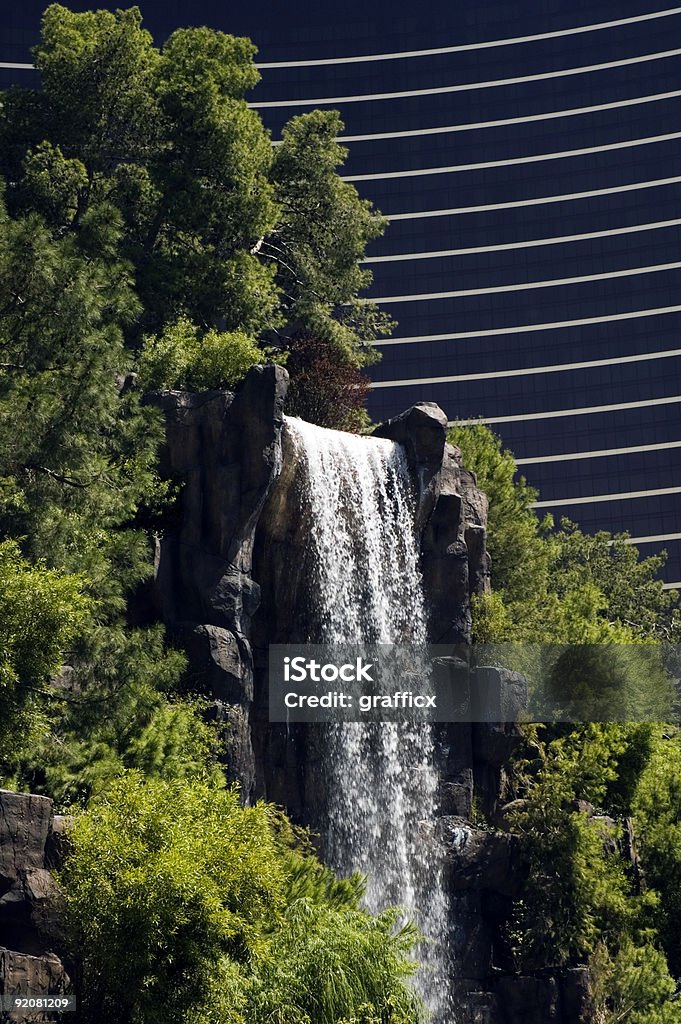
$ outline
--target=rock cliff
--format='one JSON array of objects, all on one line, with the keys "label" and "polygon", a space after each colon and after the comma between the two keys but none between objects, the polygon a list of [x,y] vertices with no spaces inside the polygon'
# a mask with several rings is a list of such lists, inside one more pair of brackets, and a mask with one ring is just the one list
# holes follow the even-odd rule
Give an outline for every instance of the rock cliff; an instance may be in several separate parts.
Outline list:
[{"label": "rock cliff", "polygon": [[[324,818],[323,732],[319,726],[269,724],[267,713],[267,645],[306,639],[306,526],[294,486],[294,455],[282,430],[287,371],[270,366],[254,368],[234,395],[218,392],[198,396],[169,391],[156,399],[166,416],[165,472],[181,485],[177,524],[158,542],[154,602],[157,614],[188,648],[193,678],[215,702],[216,712],[230,725],[229,771],[242,785],[245,799],[262,797],[283,805],[294,820],[321,832]],[[519,740],[513,724],[438,724],[436,738],[443,815],[437,826],[448,850],[447,865],[452,911],[452,933],[462,1020],[484,1024],[577,1023],[588,1018],[588,994],[583,973],[532,978],[514,975],[502,928],[523,878],[514,836],[472,823],[473,799],[487,821],[495,821],[504,795],[504,766]],[[489,561],[485,546],[487,502],[456,448],[446,444],[447,417],[437,405],[422,402],[379,427],[376,433],[404,446],[418,497],[417,522],[421,537],[421,562],[432,643],[470,644],[470,598],[488,587]],[[478,680],[499,703],[517,698],[517,678],[507,671],[489,670]]]}]

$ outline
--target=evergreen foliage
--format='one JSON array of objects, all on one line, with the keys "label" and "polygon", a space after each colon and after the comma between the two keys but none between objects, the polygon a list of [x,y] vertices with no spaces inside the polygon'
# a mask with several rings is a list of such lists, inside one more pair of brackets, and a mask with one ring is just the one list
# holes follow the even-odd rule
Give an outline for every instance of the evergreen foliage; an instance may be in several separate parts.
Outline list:
[{"label": "evergreen foliage", "polygon": [[[3,749],[5,778],[65,800],[84,799],[125,767],[154,765],[156,771],[178,772],[175,754],[190,732],[202,732],[196,709],[177,697],[183,660],[165,646],[160,630],[131,629],[126,620],[130,597],[151,572],[148,529],[159,525],[169,495],[155,468],[162,430],[159,412],[142,400],[146,391],[167,387],[197,389],[234,386],[254,363],[282,355],[292,330],[314,325],[330,360],[350,375],[371,358],[368,344],[387,324],[379,312],[356,301],[371,275],[357,266],[368,241],[384,229],[380,218],[337,173],[345,154],[334,140],[342,126],[334,112],[314,113],[293,121],[276,156],[261,122],[244,97],[259,79],[252,42],[204,28],[179,29],[158,49],[142,24],[139,9],[77,13],[54,3],[46,9],[35,57],[42,88],[8,90],[0,103],[0,172],[5,182],[5,205],[0,206],[0,538],[12,539],[48,586],[61,573],[77,574],[86,612],[74,595],[70,629],[56,630],[68,685],[34,687],[33,712],[42,712],[40,742],[13,743]],[[12,692],[25,695],[35,683],[23,676]]]},{"label": "evergreen foliage", "polygon": [[532,507],[538,495],[518,473],[512,453],[502,448],[502,441],[483,425],[453,427],[449,434],[450,441],[461,449],[465,465],[476,473],[478,484],[489,498],[488,546],[492,562],[492,594],[478,599],[475,620],[475,639],[480,643],[593,644],[652,640],[676,643],[681,634],[677,592],[664,590],[658,574],[665,560],[664,554],[642,559],[626,534],[612,535],[604,530],[589,536],[565,518],[556,530],[550,516],[540,520]]},{"label": "evergreen foliage", "polygon": [[[128,343],[138,349],[143,335],[158,336],[185,317],[196,326],[200,337],[213,328],[223,333],[248,336],[253,347],[264,334],[285,349],[288,336],[302,328],[341,351],[350,365],[363,365],[375,358],[370,342],[390,330],[391,321],[372,304],[361,303],[356,296],[371,282],[371,272],[358,266],[369,241],[383,233],[385,222],[337,172],[347,152],[335,141],[343,126],[336,111],[316,111],[294,118],[284,129],[282,143],[274,150],[257,112],[249,107],[244,96],[259,80],[251,41],[205,28],[178,29],[159,50],[143,26],[139,9],[77,13],[54,3],[44,13],[41,42],[34,52],[42,89],[9,89],[0,108],[0,173],[8,183],[12,216],[38,211],[52,232],[85,241],[85,217],[105,206],[114,206],[121,220],[120,257],[131,266],[140,307],[125,331]],[[224,378],[219,357],[213,374],[194,386],[219,386]]]}]

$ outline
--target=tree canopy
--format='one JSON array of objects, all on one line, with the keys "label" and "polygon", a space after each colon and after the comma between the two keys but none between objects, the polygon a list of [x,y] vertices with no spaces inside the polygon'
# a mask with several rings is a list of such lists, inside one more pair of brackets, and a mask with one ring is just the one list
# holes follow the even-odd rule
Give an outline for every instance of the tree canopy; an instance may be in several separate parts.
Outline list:
[{"label": "tree canopy", "polygon": [[41,77],[40,90],[12,89],[4,94],[0,116],[0,172],[8,184],[8,205],[13,216],[38,211],[52,232],[85,241],[88,213],[113,206],[122,225],[117,252],[130,268],[139,305],[126,327],[126,341],[137,349],[144,335],[158,335],[181,318],[188,318],[200,331],[242,332],[256,344],[264,335],[285,347],[287,338],[301,328],[340,350],[352,366],[372,360],[370,342],[390,329],[390,321],[373,307],[358,302],[358,293],[371,282],[371,273],[358,267],[368,242],[382,233],[386,222],[337,174],[347,152],[334,140],[343,127],[336,111],[316,111],[294,118],[284,129],[281,144],[274,149],[258,115],[244,98],[259,80],[251,41],[206,28],[177,29],[159,49],[143,26],[139,9],[75,13],[55,3],[45,11],[35,61]]},{"label": "tree canopy", "polygon": [[681,635],[681,622],[676,591],[665,591],[659,573],[665,561],[664,554],[643,558],[625,533],[613,535],[604,530],[590,535],[565,518],[556,529],[550,515],[540,520],[532,506],[539,495],[518,472],[512,453],[504,448],[500,438],[482,424],[452,428],[448,439],[460,448],[465,464],[476,473],[478,484],[489,498],[488,547],[491,558],[492,593],[477,601],[476,640],[486,642],[563,644],[625,643],[635,640],[659,640],[674,644]]},{"label": "tree canopy", "polygon": [[[186,728],[178,702],[182,657],[166,649],[161,630],[131,629],[126,616],[130,597],[151,572],[149,529],[160,529],[170,491],[157,474],[157,451],[163,433],[158,412],[143,400],[147,391],[167,387],[197,389],[234,386],[253,363],[284,358],[302,331],[326,365],[334,365],[342,394],[353,397],[357,368],[371,358],[370,341],[388,325],[379,312],[356,301],[371,275],[357,266],[369,241],[383,230],[382,218],[337,174],[346,152],[334,141],[342,126],[335,111],[316,112],[293,119],[276,149],[245,95],[259,80],[251,41],[204,28],[179,29],[157,48],[137,9],[75,13],[56,3],[46,9],[35,57],[40,89],[9,88],[0,102],[0,384],[0,537],[13,541],[36,573],[72,573],[85,604],[56,604],[63,612],[61,654],[70,665],[69,685],[48,698],[41,678],[19,672],[14,695],[42,694],[51,718],[39,747],[18,740],[3,749],[4,772],[64,799],[85,795],[100,776],[94,765],[129,766],[152,720],[160,730],[156,750],[172,750]],[[304,388],[309,359],[291,363]],[[41,700],[25,702],[37,715]]]},{"label": "tree canopy", "polygon": [[[479,642],[509,644],[502,650],[531,673],[544,672],[555,701],[568,709],[568,720],[556,725],[523,727],[524,741],[507,769],[508,827],[519,835],[528,877],[508,923],[507,939],[518,968],[533,971],[551,965],[589,964],[595,1015],[606,1024],[628,1019],[634,1024],[677,1024],[681,1019],[681,1005],[675,997],[681,965],[677,923],[679,911],[678,795],[681,790],[681,738],[676,725],[662,725],[649,718],[675,715],[673,680],[678,676],[675,646],[680,634],[676,592],[664,590],[659,574],[665,555],[642,558],[626,534],[586,534],[565,519],[556,530],[550,518],[540,521],[532,507],[537,495],[518,474],[513,456],[486,426],[456,426],[450,435],[490,501],[488,541],[492,559],[492,592],[475,602],[474,632]],[[620,715],[623,691],[630,699],[629,710],[646,706],[641,722]]]}]

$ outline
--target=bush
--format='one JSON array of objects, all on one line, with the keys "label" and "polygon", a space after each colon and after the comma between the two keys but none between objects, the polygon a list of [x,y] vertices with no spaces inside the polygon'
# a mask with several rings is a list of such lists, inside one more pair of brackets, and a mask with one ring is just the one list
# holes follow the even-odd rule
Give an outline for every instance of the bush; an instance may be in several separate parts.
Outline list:
[{"label": "bush", "polygon": [[332,344],[307,335],[300,335],[292,341],[286,365],[291,378],[287,401],[287,413],[324,427],[340,430],[359,431],[368,421],[365,405],[370,386],[368,379],[351,363],[343,352]]},{"label": "bush", "polygon": [[23,559],[18,544],[10,540],[0,542],[0,750],[5,769],[13,756],[19,752],[36,722],[45,703],[44,691],[49,677],[58,672],[62,665],[68,645],[82,632],[89,608],[89,602],[83,593],[84,581],[81,577],[46,568],[44,564],[32,565]]},{"label": "bush", "polygon": [[342,1018],[376,1019],[381,1024],[416,1024],[423,1019],[419,1003],[405,983],[413,968],[406,955],[415,937],[413,929],[395,930],[395,911],[373,917],[358,906],[364,889],[360,877],[340,881],[320,864],[280,811],[266,804],[242,808],[236,792],[216,786],[200,776],[171,783],[128,772],[85,812],[76,813],[69,835],[71,848],[61,875],[75,955],[80,964],[79,993],[84,1024],[167,1024],[334,1024]]},{"label": "bush", "polygon": [[243,378],[250,367],[266,360],[267,356],[248,335],[240,331],[222,332],[212,329],[202,334],[188,318],[182,317],[165,329],[161,336],[145,336],[137,364],[138,382],[143,391],[170,388],[197,390],[231,387]]}]

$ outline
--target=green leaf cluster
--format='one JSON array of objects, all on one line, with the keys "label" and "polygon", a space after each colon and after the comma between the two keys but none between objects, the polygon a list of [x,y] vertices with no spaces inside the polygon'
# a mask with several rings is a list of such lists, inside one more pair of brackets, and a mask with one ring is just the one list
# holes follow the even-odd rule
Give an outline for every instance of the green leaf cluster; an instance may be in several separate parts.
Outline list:
[{"label": "green leaf cluster", "polygon": [[89,609],[89,603],[82,590],[83,580],[77,576],[47,569],[43,564],[33,565],[24,559],[16,542],[9,540],[0,542],[0,749],[10,751],[34,740],[41,721],[42,695],[52,677],[60,672],[64,652],[83,628]]},{"label": "green leaf cluster", "polygon": [[465,465],[476,474],[478,485],[489,497],[488,539],[492,592],[474,600],[474,639],[479,643],[619,644],[645,640],[675,643],[681,635],[681,619],[677,608],[678,596],[675,591],[665,591],[658,573],[665,560],[664,554],[642,559],[626,533],[613,535],[603,530],[589,536],[565,518],[556,529],[550,516],[540,520],[533,507],[538,495],[518,472],[512,453],[504,449],[500,438],[482,424],[455,427],[449,432],[449,440],[460,449]]},{"label": "green leaf cluster", "polygon": [[219,387],[226,388],[233,386],[244,377],[250,367],[267,361],[267,354],[255,345],[251,338],[242,332],[220,332],[212,328],[200,337],[197,329],[187,317],[181,317],[177,322],[167,327],[161,335],[146,338],[137,364],[138,384],[145,391],[173,388],[188,390],[199,390]]},{"label": "green leaf cluster", "polygon": [[[131,628],[130,600],[151,573],[150,531],[161,530],[170,492],[156,472],[163,427],[158,411],[144,400],[145,392],[161,388],[201,389],[234,386],[253,364],[282,356],[292,331],[312,327],[335,358],[355,367],[370,359],[367,343],[386,325],[375,308],[357,304],[357,294],[371,279],[359,266],[367,242],[383,230],[383,222],[337,173],[345,155],[334,139],[342,127],[335,112],[315,112],[292,121],[276,154],[258,116],[244,98],[259,79],[251,41],[203,28],[180,29],[157,48],[136,9],[78,13],[54,3],[45,10],[35,58],[41,89],[9,89],[0,101],[0,174],[4,183],[0,214],[0,537],[17,542],[34,575],[23,574],[27,602],[41,572],[45,588],[55,587],[55,627],[44,659],[57,673],[59,659],[68,666],[58,686],[45,685],[45,674],[17,668],[11,690],[15,703],[41,715],[39,742],[31,741],[16,717],[7,727],[14,740],[3,745],[0,773],[19,784],[48,792],[60,801],[86,798],[127,766],[178,774],[177,752],[192,732],[206,742],[196,708],[179,698],[183,659],[167,647],[160,630]],[[20,595],[14,592],[7,622],[21,615]],[[59,575],[67,573],[79,581],[69,594]],[[47,628],[37,620],[34,633],[38,648]],[[192,764],[203,755],[188,752]]]},{"label": "green leaf cluster", "polygon": [[[659,573],[665,556],[642,559],[626,534],[586,534],[565,519],[556,530],[549,518],[540,521],[533,508],[537,495],[518,474],[513,456],[486,426],[456,426],[450,436],[490,500],[488,541],[492,559],[492,591],[474,602],[474,633],[479,642],[499,644],[498,658],[534,678],[543,678],[554,701],[565,710],[567,721],[591,724],[524,727],[524,743],[509,769],[508,789],[517,798],[508,805],[508,824],[520,835],[528,877],[510,920],[508,938],[519,967],[529,970],[586,963],[590,965],[596,1018],[606,1024],[678,1024],[681,1014],[674,978],[681,974],[681,948],[678,937],[680,881],[681,747],[678,730],[646,721],[674,714],[674,694],[669,677],[679,675],[673,646],[679,640],[678,594],[663,589]],[[619,722],[624,696],[630,713],[639,709],[642,724]]]}]

